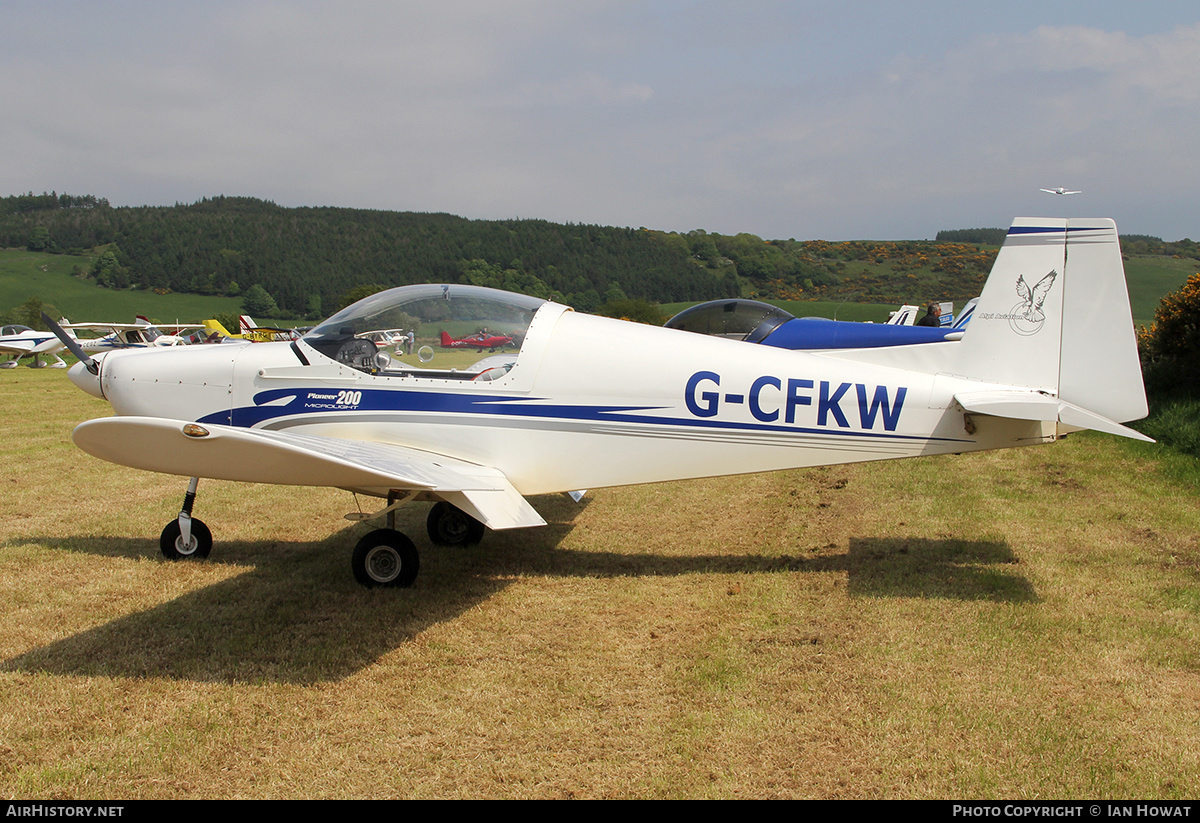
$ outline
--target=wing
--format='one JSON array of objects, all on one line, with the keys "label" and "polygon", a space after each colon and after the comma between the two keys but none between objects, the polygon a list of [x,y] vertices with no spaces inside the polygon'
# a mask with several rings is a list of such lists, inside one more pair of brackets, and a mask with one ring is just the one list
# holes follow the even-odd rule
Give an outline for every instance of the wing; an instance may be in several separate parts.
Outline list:
[{"label": "wing", "polygon": [[154,324],[154,327],[166,334],[179,335],[186,331],[191,331],[205,328],[204,324],[163,324]]},{"label": "wing", "polygon": [[113,323],[97,323],[90,322],[86,323],[71,323],[61,324],[64,329],[77,329],[115,333],[120,331],[137,330],[148,328],[145,324]]},{"label": "wing", "polygon": [[80,448],[101,459],[129,467],[178,475],[285,485],[328,486],[386,496],[391,489],[427,492],[454,504],[493,529],[546,525],[544,521],[499,470],[441,455],[396,445],[206,424],[197,428],[208,434],[194,437],[184,433],[184,427],[198,425],[171,419],[127,416],[90,420],[75,428],[72,439]]},{"label": "wing", "polygon": [[0,354],[10,354],[23,355],[30,354],[35,344],[35,341],[0,341]]},{"label": "wing", "polygon": [[25,355],[53,353],[62,350],[63,346],[54,336],[44,339],[12,339],[0,341],[0,355],[8,354],[21,356]]}]

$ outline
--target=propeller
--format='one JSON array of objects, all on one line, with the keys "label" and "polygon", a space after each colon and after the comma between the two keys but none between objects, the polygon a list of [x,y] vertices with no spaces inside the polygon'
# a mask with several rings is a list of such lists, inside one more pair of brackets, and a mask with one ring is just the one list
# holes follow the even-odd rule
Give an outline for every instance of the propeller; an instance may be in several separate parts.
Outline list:
[{"label": "propeller", "polygon": [[94,360],[81,348],[76,340],[65,332],[60,325],[49,317],[46,313],[42,311],[41,316],[43,321],[56,336],[66,347],[85,367],[93,375],[98,375],[100,365]]}]

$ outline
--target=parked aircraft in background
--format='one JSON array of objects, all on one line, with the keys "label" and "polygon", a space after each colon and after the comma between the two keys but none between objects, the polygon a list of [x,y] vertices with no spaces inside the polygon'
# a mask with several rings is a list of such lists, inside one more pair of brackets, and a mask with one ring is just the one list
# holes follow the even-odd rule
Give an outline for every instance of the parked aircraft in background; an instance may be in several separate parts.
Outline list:
[{"label": "parked aircraft in background", "polygon": [[962,333],[950,327],[938,328],[903,325],[839,321],[816,317],[797,318],[785,310],[762,302],[743,299],[727,299],[702,303],[684,310],[667,321],[665,327],[794,350],[846,349],[918,344],[959,339]]},{"label": "parked aircraft in background", "polygon": [[169,347],[187,344],[187,339],[181,333],[203,328],[200,324],[152,324],[150,319],[138,315],[134,324],[96,322],[82,323],[63,322],[62,327],[73,331],[84,330],[103,333],[99,338],[77,338],[82,350],[89,353],[97,353],[117,349],[156,347]]},{"label": "parked aircraft in background", "polygon": [[[159,547],[168,558],[205,557],[211,552],[212,534],[192,513],[199,477],[263,483],[330,486],[386,499],[387,527],[365,534],[351,554],[352,573],[366,586],[409,586],[417,575],[419,556],[413,541],[395,529],[394,509],[411,500],[431,501],[426,533],[436,545],[474,543],[491,529],[537,526],[545,522],[526,499],[529,495],[680,479],[1043,444],[1085,428],[1147,440],[1121,423],[1143,417],[1147,410],[1117,235],[1111,219],[1020,218],[1015,222],[989,276],[972,322],[959,341],[845,350],[790,351],[579,313],[550,301],[471,286],[408,286],[375,294],[339,312],[295,342],[247,346],[111,352],[73,366],[69,376],[82,389],[109,400],[118,416],[84,422],[72,437],[85,452],[121,465],[191,477],[182,509],[163,529]],[[429,323],[469,320],[522,341],[517,353],[460,370],[426,369],[399,363],[357,333],[397,325],[401,314]],[[1035,313],[1023,312],[1018,283],[1041,282],[1054,272]]]},{"label": "parked aircraft in background", "polygon": [[204,320],[202,331],[203,335],[203,339],[193,339],[193,342],[213,343],[231,341],[244,342],[241,335],[232,333],[227,330],[220,321],[213,319]]},{"label": "parked aircraft in background", "polygon": [[[66,363],[55,353],[63,350],[63,343],[51,332],[39,332],[27,326],[16,324],[0,326],[0,355],[11,355],[10,359],[0,363],[0,368],[12,369],[17,366],[21,357],[32,356],[31,368],[66,368]],[[52,356],[56,362],[48,364],[41,361],[43,355]]]},{"label": "parked aircraft in background", "polygon": [[296,329],[287,329],[275,327],[266,327],[257,325],[249,315],[239,316],[240,338],[254,342],[285,342],[299,338],[301,333]]},{"label": "parked aircraft in background", "polygon": [[440,332],[440,345],[444,348],[474,348],[481,353],[485,348],[494,353],[499,348],[511,345],[514,339],[511,335],[501,335],[489,333],[485,327],[484,329],[472,335],[457,339],[453,338],[445,331]]},{"label": "parked aircraft in background", "polygon": [[356,334],[357,337],[368,339],[382,347],[391,346],[402,344],[407,341],[407,330],[399,328],[395,329],[380,329],[361,332]]}]

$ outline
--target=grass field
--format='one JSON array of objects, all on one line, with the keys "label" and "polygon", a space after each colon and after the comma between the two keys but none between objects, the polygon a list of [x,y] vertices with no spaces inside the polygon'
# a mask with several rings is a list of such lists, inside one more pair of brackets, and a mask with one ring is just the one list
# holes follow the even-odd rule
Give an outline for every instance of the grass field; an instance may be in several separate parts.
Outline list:
[{"label": "grass field", "polygon": [[1124,262],[1130,294],[1131,308],[1136,326],[1148,326],[1153,322],[1154,314],[1163,296],[1180,288],[1200,267],[1195,259],[1156,257],[1133,257]]},{"label": "grass field", "polygon": [[0,373],[0,409],[8,421],[0,502],[0,793],[9,798],[718,797],[1195,798],[1200,792],[1200,514],[1195,461],[1102,435],[1079,434],[1056,446],[590,492],[581,506],[559,496],[533,499],[549,527],[488,534],[475,550],[434,550],[423,536],[424,505],[402,509],[401,525],[422,549],[422,574],[412,590],[362,590],[350,577],[349,552],[364,527],[339,519],[356,506],[347,492],[202,482],[196,512],[211,525],[217,543],[208,562],[170,563],[159,558],[156,534],[178,509],[186,480],[122,469],[87,457],[69,443],[76,422],[108,414],[108,406],[70,387],[64,373],[23,369]]}]

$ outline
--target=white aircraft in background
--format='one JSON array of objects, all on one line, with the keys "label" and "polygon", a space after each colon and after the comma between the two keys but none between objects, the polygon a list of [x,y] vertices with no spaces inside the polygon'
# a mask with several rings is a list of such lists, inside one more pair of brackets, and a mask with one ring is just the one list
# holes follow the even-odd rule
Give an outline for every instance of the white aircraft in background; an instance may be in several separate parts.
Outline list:
[{"label": "white aircraft in background", "polygon": [[[11,359],[0,363],[0,368],[14,369],[22,357],[29,356],[33,358],[30,368],[66,368],[66,363],[55,353],[63,350],[63,344],[53,332],[39,332],[27,326],[16,324],[0,326],[0,355],[11,355]],[[48,364],[41,362],[41,355],[53,356],[56,362]]]},{"label": "white aircraft in background", "polygon": [[407,339],[407,329],[398,328],[396,329],[382,329],[365,331],[356,333],[357,337],[365,338],[374,342],[381,347],[386,347],[405,343]]},{"label": "white aircraft in background", "polygon": [[[1019,218],[1009,231],[970,323],[959,341],[821,352],[788,350],[584,314],[545,300],[470,286],[414,285],[374,294],[334,315],[297,341],[237,347],[197,346],[166,354],[149,350],[109,353],[73,366],[69,376],[80,388],[109,400],[118,416],[84,422],[73,431],[74,443],[94,456],[130,467],[191,477],[182,510],[162,531],[159,547],[167,558],[205,557],[212,547],[211,533],[192,513],[199,477],[275,484],[329,486],[386,499],[388,527],[367,533],[353,549],[352,573],[365,586],[411,586],[420,561],[413,541],[394,529],[394,509],[412,500],[434,501],[426,525],[434,544],[474,543],[491,530],[545,525],[526,496],[591,488],[1041,444],[1087,428],[1148,441],[1121,423],[1144,417],[1147,409],[1115,224],[1105,219]],[[399,364],[357,333],[397,325],[401,313],[431,324],[466,319],[522,341],[518,352],[462,370],[427,369]],[[1030,312],[1020,285],[1043,282],[1054,273]]]},{"label": "white aircraft in background", "polygon": [[[116,323],[75,323],[63,322],[62,327],[73,331],[84,330],[103,333],[100,338],[76,338],[82,350],[88,353],[97,353],[120,349],[155,347],[171,347],[187,344],[181,333],[204,328],[203,324],[152,324],[150,320],[143,316],[137,316],[135,323],[130,324]],[[164,329],[173,333],[165,333]]]},{"label": "white aircraft in background", "polygon": [[1078,190],[1074,191],[1070,191],[1061,186],[1051,189],[1042,188],[1041,191],[1057,195],[1072,195],[1081,193],[1083,192]]}]

